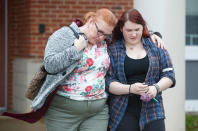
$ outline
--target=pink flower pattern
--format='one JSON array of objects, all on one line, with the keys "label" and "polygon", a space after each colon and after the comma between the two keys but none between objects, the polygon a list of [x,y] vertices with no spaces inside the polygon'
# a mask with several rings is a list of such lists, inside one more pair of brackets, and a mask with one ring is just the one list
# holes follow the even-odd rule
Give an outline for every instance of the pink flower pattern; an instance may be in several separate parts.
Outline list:
[{"label": "pink flower pattern", "polygon": [[107,51],[107,46],[105,42],[102,42],[102,43],[94,45],[91,50],[89,49],[84,49],[83,56],[78,63],[77,67],[74,70],[66,80],[67,84],[68,85],[62,86],[64,87],[61,93],[61,95],[62,95],[69,98],[77,100],[82,100],[99,99],[107,97],[106,93],[105,92],[105,78],[104,78],[109,67],[110,61]]}]

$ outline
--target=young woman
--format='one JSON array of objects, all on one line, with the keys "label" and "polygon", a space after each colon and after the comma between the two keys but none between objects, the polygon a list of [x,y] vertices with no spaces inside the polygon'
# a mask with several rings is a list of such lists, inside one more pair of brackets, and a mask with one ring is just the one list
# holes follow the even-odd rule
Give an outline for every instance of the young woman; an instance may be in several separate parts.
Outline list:
[{"label": "young woman", "polygon": [[[165,119],[162,97],[161,95],[163,91],[175,85],[175,75],[172,63],[170,57],[166,49],[157,48],[150,38],[146,24],[140,13],[135,9],[131,9],[123,13],[116,26],[113,32],[113,42],[108,48],[111,64],[110,68],[107,74],[106,87],[107,91],[110,93],[109,98],[109,107],[110,111],[109,127],[111,131],[141,131],[139,130],[148,131],[165,131],[164,119]],[[148,99],[144,99],[145,95]]]}]

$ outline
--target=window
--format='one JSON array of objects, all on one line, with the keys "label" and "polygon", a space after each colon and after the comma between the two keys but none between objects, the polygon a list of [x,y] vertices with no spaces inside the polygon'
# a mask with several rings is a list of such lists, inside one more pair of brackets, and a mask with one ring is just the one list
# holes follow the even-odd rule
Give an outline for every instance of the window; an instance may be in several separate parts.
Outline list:
[{"label": "window", "polygon": [[197,6],[198,4],[198,0],[186,0],[186,48],[185,52],[186,58],[186,101],[185,105],[187,113],[188,112],[197,112],[198,110],[198,97],[197,93],[198,89],[197,87],[198,69],[198,10]]},{"label": "window", "polygon": [[[189,46],[196,45],[197,47],[198,43],[198,13],[196,14],[187,14],[186,17],[186,45],[191,45]],[[198,2],[197,0],[197,4],[198,6]]]},{"label": "window", "polygon": [[186,0],[186,55],[185,53],[186,57],[186,60],[193,60],[197,61],[198,59],[198,10],[197,6],[198,4],[198,0]]}]

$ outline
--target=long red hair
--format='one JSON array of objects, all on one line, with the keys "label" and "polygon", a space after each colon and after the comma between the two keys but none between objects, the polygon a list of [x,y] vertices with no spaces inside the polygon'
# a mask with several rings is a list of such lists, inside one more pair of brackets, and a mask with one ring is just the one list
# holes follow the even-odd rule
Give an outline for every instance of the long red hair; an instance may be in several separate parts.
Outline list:
[{"label": "long red hair", "polygon": [[104,22],[108,24],[110,26],[111,26],[115,27],[117,23],[117,19],[115,15],[108,9],[104,8],[102,8],[100,9],[95,12],[89,12],[86,14],[85,14],[84,18],[83,23],[85,23],[89,20],[88,19],[92,17],[96,22],[97,19],[101,19],[105,21]]},{"label": "long red hair", "polygon": [[124,25],[127,20],[128,22],[128,20],[132,22],[137,24],[141,24],[143,27],[143,35],[141,36],[145,37],[149,37],[150,35],[145,21],[142,16],[138,10],[131,8],[133,9],[130,9],[122,14],[122,15],[118,21],[116,26],[115,27],[113,31],[113,39],[112,43],[113,42],[123,39],[123,35],[120,29],[123,28]]}]

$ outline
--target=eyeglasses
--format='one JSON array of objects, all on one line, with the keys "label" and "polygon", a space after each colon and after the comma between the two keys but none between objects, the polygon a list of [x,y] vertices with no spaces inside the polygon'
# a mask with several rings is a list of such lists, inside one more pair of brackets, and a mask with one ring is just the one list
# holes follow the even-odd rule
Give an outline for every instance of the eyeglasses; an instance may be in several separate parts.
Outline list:
[{"label": "eyeglasses", "polygon": [[96,23],[95,24],[96,28],[99,36],[104,36],[106,38],[111,38],[112,36],[112,34],[106,34],[101,30],[99,29]]}]

